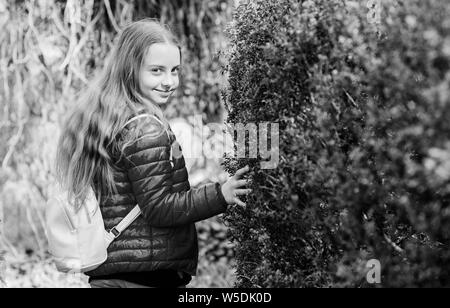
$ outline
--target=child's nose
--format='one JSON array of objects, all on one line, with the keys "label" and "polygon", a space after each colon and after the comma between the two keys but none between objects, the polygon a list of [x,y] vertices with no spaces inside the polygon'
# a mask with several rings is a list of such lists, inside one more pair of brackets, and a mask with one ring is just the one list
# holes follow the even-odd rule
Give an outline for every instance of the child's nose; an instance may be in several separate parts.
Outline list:
[{"label": "child's nose", "polygon": [[169,88],[173,87],[175,85],[175,81],[173,77],[172,78],[171,74],[169,74],[163,79],[162,84],[164,87]]}]

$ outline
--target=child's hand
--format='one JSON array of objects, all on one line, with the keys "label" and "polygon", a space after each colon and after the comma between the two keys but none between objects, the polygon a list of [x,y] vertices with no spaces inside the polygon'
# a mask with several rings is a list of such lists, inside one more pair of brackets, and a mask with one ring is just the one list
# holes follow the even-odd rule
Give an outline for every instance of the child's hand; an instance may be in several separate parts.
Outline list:
[{"label": "child's hand", "polygon": [[225,199],[228,204],[236,204],[242,206],[246,206],[246,204],[239,199],[238,196],[243,195],[247,195],[253,191],[250,189],[242,189],[251,182],[249,180],[239,179],[251,169],[247,166],[238,170],[234,176],[230,178],[227,182],[222,185],[221,190],[223,195]]}]

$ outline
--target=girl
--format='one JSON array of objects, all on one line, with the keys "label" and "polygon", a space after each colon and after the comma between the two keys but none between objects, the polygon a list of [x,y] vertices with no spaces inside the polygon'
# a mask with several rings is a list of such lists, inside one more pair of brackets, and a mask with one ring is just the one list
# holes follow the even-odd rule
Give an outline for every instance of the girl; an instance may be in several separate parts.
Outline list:
[{"label": "girl", "polygon": [[184,287],[196,273],[198,255],[197,236],[194,223],[225,212],[229,204],[245,205],[237,196],[249,194],[250,190],[244,188],[248,183],[240,178],[248,171],[248,167],[241,169],[223,185],[212,183],[196,189],[190,189],[184,158],[181,154],[181,150],[160,107],[165,104],[178,87],[181,64],[181,49],[171,31],[154,20],[145,19],[128,25],[122,32],[110,59],[100,77],[81,95],[79,103],[66,119],[58,145],[56,165],[57,178],[75,202],[75,207],[79,209],[90,187],[94,190],[100,205],[106,229],[110,229],[122,220],[137,203],[143,213],[108,247],[108,260],[95,270],[87,273],[91,287]]}]

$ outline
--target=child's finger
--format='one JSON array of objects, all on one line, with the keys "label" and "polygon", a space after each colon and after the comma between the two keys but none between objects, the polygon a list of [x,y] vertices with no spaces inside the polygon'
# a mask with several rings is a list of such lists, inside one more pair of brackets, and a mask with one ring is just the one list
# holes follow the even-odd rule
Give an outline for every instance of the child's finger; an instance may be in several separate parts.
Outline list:
[{"label": "child's finger", "polygon": [[238,189],[235,191],[235,195],[247,195],[251,193],[252,191],[252,189]]},{"label": "child's finger", "polygon": [[247,166],[245,167],[240,169],[235,173],[235,177],[236,179],[241,177],[244,174],[249,171],[249,166]]},{"label": "child's finger", "polygon": [[238,180],[236,181],[234,186],[236,187],[240,187],[250,185],[251,183],[251,181],[249,180],[244,179],[246,180]]},{"label": "child's finger", "polygon": [[238,198],[236,197],[234,200],[235,203],[240,206],[245,207],[246,205],[247,204],[243,202]]}]

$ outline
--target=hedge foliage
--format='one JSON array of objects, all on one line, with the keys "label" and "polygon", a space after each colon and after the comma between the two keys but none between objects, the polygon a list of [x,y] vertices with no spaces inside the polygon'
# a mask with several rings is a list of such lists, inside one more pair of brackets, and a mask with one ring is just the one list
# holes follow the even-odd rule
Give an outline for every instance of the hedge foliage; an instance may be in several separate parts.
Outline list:
[{"label": "hedge foliage", "polygon": [[238,286],[286,287],[369,286],[366,278],[368,261],[375,258],[381,262],[381,286],[390,287],[420,286],[450,286],[450,60],[450,6],[443,1],[431,0],[383,1],[293,0],[266,1],[258,0],[241,2],[228,31],[231,41],[228,66],[229,86],[225,96],[229,112],[228,123],[243,123],[278,122],[280,126],[280,162],[275,170],[260,170],[259,160],[229,159],[225,165],[230,173],[248,163],[252,166],[253,194],[247,199],[248,207],[228,212],[226,219],[230,227],[230,235],[236,244]]}]

